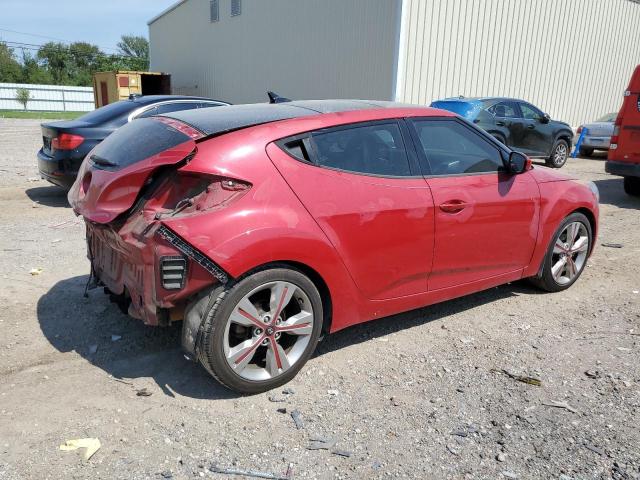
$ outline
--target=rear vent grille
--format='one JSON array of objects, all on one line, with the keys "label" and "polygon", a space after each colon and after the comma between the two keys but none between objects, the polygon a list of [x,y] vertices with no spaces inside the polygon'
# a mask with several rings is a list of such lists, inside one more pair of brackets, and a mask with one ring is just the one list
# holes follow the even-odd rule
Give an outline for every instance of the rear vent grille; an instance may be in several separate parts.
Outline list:
[{"label": "rear vent grille", "polygon": [[173,256],[169,257],[162,257],[160,261],[160,274],[162,287],[167,290],[178,290],[183,288],[185,282],[187,266],[186,258],[179,256]]}]

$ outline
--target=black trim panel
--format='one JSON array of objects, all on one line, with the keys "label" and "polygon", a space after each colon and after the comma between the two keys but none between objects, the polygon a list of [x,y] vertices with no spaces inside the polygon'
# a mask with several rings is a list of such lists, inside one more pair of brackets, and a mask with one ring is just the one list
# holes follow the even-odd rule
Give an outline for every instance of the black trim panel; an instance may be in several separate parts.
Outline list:
[{"label": "black trim panel", "polygon": [[196,248],[192,246],[164,225],[161,225],[156,232],[158,235],[185,255],[197,263],[222,283],[225,284],[231,279],[230,275],[204,254]]}]

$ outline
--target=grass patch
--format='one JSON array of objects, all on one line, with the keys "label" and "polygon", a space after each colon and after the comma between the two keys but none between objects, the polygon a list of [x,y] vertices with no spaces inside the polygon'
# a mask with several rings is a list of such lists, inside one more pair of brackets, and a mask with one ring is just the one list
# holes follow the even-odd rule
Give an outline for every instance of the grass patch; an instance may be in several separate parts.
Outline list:
[{"label": "grass patch", "polygon": [[72,120],[88,112],[58,112],[36,111],[5,110],[4,110],[0,110],[0,118],[11,118],[34,119],[41,119],[45,120],[49,119],[64,120]]}]

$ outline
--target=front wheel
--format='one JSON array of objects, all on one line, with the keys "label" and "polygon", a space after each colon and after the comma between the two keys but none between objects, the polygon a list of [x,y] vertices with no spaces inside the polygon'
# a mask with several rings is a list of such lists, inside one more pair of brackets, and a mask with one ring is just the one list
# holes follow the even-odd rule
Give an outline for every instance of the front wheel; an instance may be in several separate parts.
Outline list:
[{"label": "front wheel", "polygon": [[252,394],[268,391],[289,381],[295,376],[315,350],[322,329],[323,309],[320,294],[311,280],[299,271],[286,268],[274,268],[257,272],[244,278],[229,288],[220,288],[213,291],[207,301],[212,306],[205,316],[202,327],[201,344],[198,349],[200,362],[223,385],[238,392]]},{"label": "front wheel", "polygon": [[560,168],[565,165],[569,154],[569,145],[567,141],[562,139],[558,139],[554,145],[551,155],[546,162],[547,166],[554,168]]},{"label": "front wheel", "polygon": [[640,177],[634,177],[628,176],[624,178],[624,189],[627,194],[633,196],[640,196]]},{"label": "front wheel", "polygon": [[540,277],[531,280],[535,285],[549,292],[555,292],[567,289],[578,279],[585,267],[593,239],[591,226],[587,218],[582,213],[573,213],[563,220],[553,237],[545,257]]}]

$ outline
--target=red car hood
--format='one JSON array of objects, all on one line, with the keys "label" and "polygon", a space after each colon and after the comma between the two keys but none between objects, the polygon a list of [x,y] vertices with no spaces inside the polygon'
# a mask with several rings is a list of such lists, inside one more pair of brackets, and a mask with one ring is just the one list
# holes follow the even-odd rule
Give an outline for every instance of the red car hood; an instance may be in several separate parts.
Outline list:
[{"label": "red car hood", "polygon": [[190,139],[176,146],[122,169],[116,170],[109,170],[96,167],[90,160],[91,152],[84,160],[79,170],[78,175],[68,195],[69,202],[76,214],[96,223],[106,224],[114,220],[117,216],[130,209],[136,200],[140,191],[155,170],[162,166],[177,164],[193,152],[196,147],[194,139]]},{"label": "red car hood", "polygon": [[535,166],[531,171],[531,173],[534,177],[538,183],[558,182],[559,181],[575,180],[579,179],[574,175],[570,174],[562,173],[555,169],[539,166]]}]

